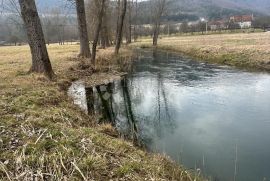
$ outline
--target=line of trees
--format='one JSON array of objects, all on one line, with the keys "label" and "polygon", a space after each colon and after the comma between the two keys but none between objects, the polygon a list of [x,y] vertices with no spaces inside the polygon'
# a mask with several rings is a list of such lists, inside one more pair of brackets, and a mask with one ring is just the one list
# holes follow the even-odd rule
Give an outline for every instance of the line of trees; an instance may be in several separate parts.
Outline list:
[{"label": "line of trees", "polygon": [[[52,79],[55,75],[53,71],[51,63],[48,54],[45,40],[41,22],[39,16],[36,5],[35,0],[19,0],[20,10],[20,14],[24,23],[25,28],[32,56],[32,64],[30,72],[44,73],[48,78]],[[105,13],[105,5],[107,2],[107,0],[94,0],[94,3],[97,8],[97,19],[96,28],[94,31],[93,43],[92,48],[92,53],[90,50],[89,39],[87,27],[86,13],[85,4],[84,0],[76,0],[72,3],[74,3],[76,7],[78,27],[79,36],[80,44],[80,51],[79,56],[86,58],[90,58],[93,65],[95,65],[96,53],[96,49],[101,32],[101,29],[105,27],[102,24]],[[120,14],[117,26],[117,35],[115,41],[116,42],[115,49],[115,54],[118,54],[122,40],[123,29],[127,6],[127,0],[122,0],[118,8],[122,10],[118,13]]]},{"label": "line of trees", "polygon": [[[48,54],[46,44],[58,42],[60,45],[65,44],[66,39],[74,40],[75,36],[79,37],[80,47],[79,56],[90,60],[93,65],[95,65],[97,45],[99,45],[103,48],[114,45],[115,47],[115,55],[119,54],[124,35],[127,44],[132,43],[132,35],[135,42],[140,31],[139,32],[140,27],[137,19],[138,15],[138,0],[83,0],[62,0],[72,4],[75,8],[77,15],[76,27],[69,24],[69,18],[55,8],[51,12],[45,13],[40,17],[38,13],[35,0],[19,0],[18,7],[15,0],[8,0],[13,7],[14,11],[21,17],[22,21],[18,17],[16,20],[18,25],[21,25],[23,33],[30,47],[32,56],[32,65],[30,71],[31,72],[43,73],[52,80],[55,76]],[[152,30],[153,38],[153,45],[156,46],[158,40],[162,18],[165,14],[167,5],[169,0],[150,0],[152,8],[151,7],[152,20],[154,29]],[[15,36],[11,36],[10,39],[15,45],[21,40]]]}]

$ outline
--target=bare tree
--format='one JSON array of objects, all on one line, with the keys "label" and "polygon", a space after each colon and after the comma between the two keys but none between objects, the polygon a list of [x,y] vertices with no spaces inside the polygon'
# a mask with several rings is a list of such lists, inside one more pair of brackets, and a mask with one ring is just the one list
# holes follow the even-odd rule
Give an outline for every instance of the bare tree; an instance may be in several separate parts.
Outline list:
[{"label": "bare tree", "polygon": [[119,30],[119,26],[117,25],[119,25],[120,17],[121,1],[122,0],[117,0],[117,7],[116,11],[117,15],[116,13],[117,17],[116,22],[116,29],[115,40],[114,44],[116,44],[117,40],[117,38]]},{"label": "bare tree", "polygon": [[137,26],[138,20],[137,22],[138,16],[138,0],[136,0],[135,3],[135,16],[134,20],[135,18],[134,23],[134,31],[133,29],[134,33],[134,41],[138,40],[137,39],[137,28],[136,30]]},{"label": "bare tree", "polygon": [[165,12],[166,5],[168,0],[151,0],[154,1],[153,4],[154,9],[153,14],[153,19],[154,23],[153,28],[153,46],[157,46],[159,34],[160,32],[161,18]]},{"label": "bare tree", "polygon": [[117,25],[118,28],[116,29],[118,30],[117,33],[116,39],[115,54],[118,54],[119,52],[120,47],[122,42],[122,38],[123,26],[126,13],[127,5],[127,0],[122,0],[122,7],[121,14],[119,19],[119,23]]},{"label": "bare tree", "polygon": [[78,23],[79,34],[80,42],[80,52],[79,56],[89,58],[91,55],[90,51],[89,40],[88,36],[86,20],[85,5],[84,0],[75,0],[76,4],[77,15]]},{"label": "bare tree", "polygon": [[17,16],[21,16],[21,13],[19,5],[17,0],[6,0],[5,4],[3,0],[2,3],[2,10],[4,10]]},{"label": "bare tree", "polygon": [[96,7],[99,7],[98,18],[98,20],[94,36],[93,44],[92,49],[92,53],[91,60],[93,65],[95,65],[96,53],[96,49],[97,45],[100,32],[102,24],[102,22],[104,14],[104,9],[106,0],[101,0],[101,2],[100,4],[100,0],[95,0]]},{"label": "bare tree", "polygon": [[132,7],[133,1],[130,0],[128,3],[128,16],[127,20],[126,33],[127,37],[126,35],[126,43],[129,44],[132,42]]},{"label": "bare tree", "polygon": [[109,35],[110,33],[108,29],[108,12],[106,12],[107,10],[107,6],[105,6],[106,10],[105,8],[104,13],[105,13],[103,17],[101,30],[100,34],[101,38],[100,36],[100,42],[103,49],[105,49],[105,48],[110,46],[111,45],[110,40],[110,35]]},{"label": "bare tree", "polygon": [[32,66],[30,70],[30,72],[44,73],[45,75],[51,79],[53,78],[54,74],[48,54],[47,50],[40,20],[37,10],[35,2],[35,0],[19,0],[22,18],[24,22],[27,33],[29,45],[31,50],[32,58]]}]

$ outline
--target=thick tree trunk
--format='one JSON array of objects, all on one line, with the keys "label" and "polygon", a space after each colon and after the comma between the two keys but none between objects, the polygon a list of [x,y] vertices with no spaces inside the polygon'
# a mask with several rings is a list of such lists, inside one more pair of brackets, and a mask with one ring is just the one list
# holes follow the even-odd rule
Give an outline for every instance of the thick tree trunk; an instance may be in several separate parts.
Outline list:
[{"label": "thick tree trunk", "polygon": [[122,38],[123,26],[126,13],[127,4],[127,0],[123,0],[123,4],[122,11],[120,16],[118,30],[116,39],[115,54],[118,54],[119,53],[120,45],[121,47]]},{"label": "thick tree trunk", "polygon": [[22,18],[24,22],[27,33],[28,39],[29,44],[32,56],[32,66],[30,70],[30,72],[44,73],[45,75],[51,79],[53,78],[54,74],[48,54],[45,41],[39,16],[37,10],[35,2],[35,0],[19,0],[21,11]]},{"label": "thick tree trunk", "polygon": [[80,52],[79,56],[83,57],[88,58],[91,56],[89,42],[88,34],[87,29],[86,19],[85,6],[84,0],[75,0],[76,2],[77,17],[78,21],[79,36],[80,40]]},{"label": "thick tree trunk", "polygon": [[95,65],[96,53],[96,49],[97,45],[100,32],[102,24],[102,21],[104,13],[105,0],[102,0],[100,10],[98,16],[98,23],[96,28],[93,42],[92,51],[91,61],[93,65]]}]

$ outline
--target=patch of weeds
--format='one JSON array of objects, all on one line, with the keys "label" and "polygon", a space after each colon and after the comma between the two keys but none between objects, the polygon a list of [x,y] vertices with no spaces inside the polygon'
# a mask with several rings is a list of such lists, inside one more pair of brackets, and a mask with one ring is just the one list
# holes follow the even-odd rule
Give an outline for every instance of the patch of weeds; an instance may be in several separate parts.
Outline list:
[{"label": "patch of weeds", "polygon": [[29,75],[29,72],[28,71],[24,71],[18,70],[16,74],[16,76],[24,76]]},{"label": "patch of weeds", "polygon": [[120,168],[118,168],[116,172],[119,177],[122,177],[128,174],[139,171],[141,166],[140,163],[136,162],[128,162],[124,163]]},{"label": "patch of weeds", "polygon": [[80,171],[87,172],[101,169],[106,169],[106,162],[102,157],[97,155],[95,156],[96,155],[91,155],[91,153],[86,157],[85,157],[81,160],[80,161],[78,164],[78,167],[82,170]]}]

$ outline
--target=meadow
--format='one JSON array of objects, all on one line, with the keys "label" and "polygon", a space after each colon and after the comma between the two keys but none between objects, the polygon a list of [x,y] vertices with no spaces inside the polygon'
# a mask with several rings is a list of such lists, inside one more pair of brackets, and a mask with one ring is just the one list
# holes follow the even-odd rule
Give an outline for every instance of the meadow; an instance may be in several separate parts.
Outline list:
[{"label": "meadow", "polygon": [[[270,71],[270,32],[261,32],[259,33],[251,33],[219,34],[201,35],[179,36],[161,36],[159,40],[157,48],[171,51],[181,53],[190,56],[199,60],[202,60],[213,63],[217,63],[234,66],[247,69],[254,70]],[[146,48],[152,47],[152,41],[150,37],[146,38],[141,38],[131,46]]]}]

